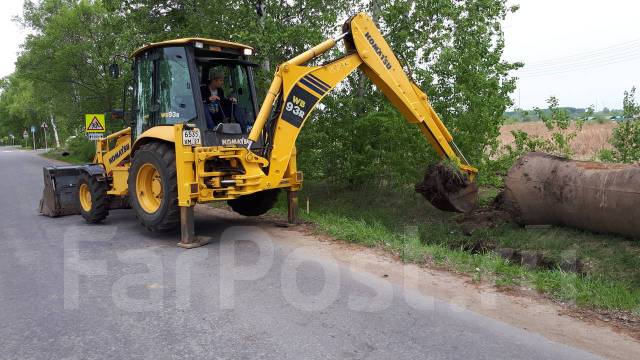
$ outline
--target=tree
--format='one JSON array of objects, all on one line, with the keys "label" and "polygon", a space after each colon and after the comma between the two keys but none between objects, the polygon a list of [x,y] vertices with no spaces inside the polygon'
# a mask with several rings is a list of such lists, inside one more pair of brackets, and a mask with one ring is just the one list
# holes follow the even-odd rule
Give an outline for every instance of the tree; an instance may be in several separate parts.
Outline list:
[{"label": "tree", "polygon": [[640,112],[640,105],[636,101],[635,95],[636,91],[636,87],[632,87],[631,91],[624,91],[623,108],[623,114],[624,118],[632,119],[636,117]]},{"label": "tree", "polygon": [[605,150],[601,152],[600,156],[603,161],[628,163],[640,161],[640,122],[631,120],[640,112],[640,108],[636,102],[635,97],[636,88],[634,87],[629,91],[624,91],[623,107],[623,115],[627,120],[618,123],[613,132],[610,142],[614,150]]},{"label": "tree", "polygon": [[586,110],[584,113],[584,115],[582,117],[583,121],[586,121],[591,120],[595,113],[595,109],[593,105],[590,105]]}]

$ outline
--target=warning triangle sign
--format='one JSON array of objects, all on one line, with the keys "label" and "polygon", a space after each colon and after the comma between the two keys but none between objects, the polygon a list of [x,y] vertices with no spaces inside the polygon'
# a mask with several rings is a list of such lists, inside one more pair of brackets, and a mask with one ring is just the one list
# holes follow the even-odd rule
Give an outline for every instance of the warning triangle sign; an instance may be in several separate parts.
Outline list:
[{"label": "warning triangle sign", "polygon": [[87,130],[92,131],[103,131],[105,130],[98,118],[94,116],[90,123],[87,127]]}]

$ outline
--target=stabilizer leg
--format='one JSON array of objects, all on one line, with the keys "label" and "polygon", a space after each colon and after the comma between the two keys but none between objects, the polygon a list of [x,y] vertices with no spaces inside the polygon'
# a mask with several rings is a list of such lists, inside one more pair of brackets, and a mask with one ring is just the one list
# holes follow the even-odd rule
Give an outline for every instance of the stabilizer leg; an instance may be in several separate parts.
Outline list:
[{"label": "stabilizer leg", "polygon": [[199,247],[207,244],[210,242],[210,238],[195,237],[194,214],[194,206],[180,206],[181,228],[181,241],[176,245],[182,248],[189,249]]},{"label": "stabilizer leg", "polygon": [[298,200],[297,191],[293,191],[289,190],[287,191],[288,203],[288,223],[291,224],[297,224],[299,223],[298,218]]}]

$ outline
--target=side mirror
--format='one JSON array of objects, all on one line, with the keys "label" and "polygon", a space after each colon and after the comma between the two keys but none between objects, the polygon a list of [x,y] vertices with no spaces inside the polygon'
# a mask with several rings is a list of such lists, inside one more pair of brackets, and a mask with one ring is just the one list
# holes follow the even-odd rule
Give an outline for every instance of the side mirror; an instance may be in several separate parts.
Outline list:
[{"label": "side mirror", "polygon": [[120,77],[120,70],[119,65],[114,63],[109,66],[109,72],[111,77],[115,79]]}]

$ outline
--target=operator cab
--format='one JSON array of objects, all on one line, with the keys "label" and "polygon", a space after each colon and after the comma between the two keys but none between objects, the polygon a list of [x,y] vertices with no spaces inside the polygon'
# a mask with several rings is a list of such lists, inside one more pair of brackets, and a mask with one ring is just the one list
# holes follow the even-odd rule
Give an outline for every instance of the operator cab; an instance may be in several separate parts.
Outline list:
[{"label": "operator cab", "polygon": [[[258,110],[252,68],[256,65],[248,61],[254,50],[246,45],[216,40],[196,38],[186,38],[151,44],[136,51],[132,56],[134,60],[134,85],[133,116],[135,120],[134,138],[153,127],[186,123],[194,125],[201,130],[202,146],[243,146],[248,144],[247,137],[255,121]],[[225,102],[213,128],[207,126],[205,111],[209,111],[209,106],[205,102],[205,95],[210,80],[214,74],[222,74],[224,78],[223,94],[225,98],[235,100]],[[262,140],[253,144],[252,149],[261,147]]]}]

